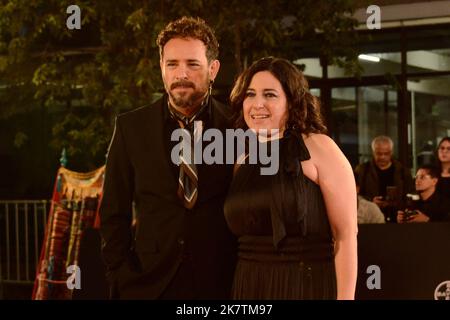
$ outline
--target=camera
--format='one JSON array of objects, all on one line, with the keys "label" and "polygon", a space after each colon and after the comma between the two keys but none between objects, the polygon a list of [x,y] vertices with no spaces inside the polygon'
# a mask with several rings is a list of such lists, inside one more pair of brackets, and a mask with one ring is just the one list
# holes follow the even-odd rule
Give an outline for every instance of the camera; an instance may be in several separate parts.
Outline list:
[{"label": "camera", "polygon": [[417,207],[417,201],[421,200],[420,199],[419,195],[415,194],[407,194],[406,197],[406,208],[404,211],[403,221],[407,221],[413,217],[413,216],[418,214],[418,211],[414,209]]},{"label": "camera", "polygon": [[404,220],[408,220],[413,216],[417,214],[418,214],[417,210],[406,209],[404,212],[403,220],[404,218]]}]

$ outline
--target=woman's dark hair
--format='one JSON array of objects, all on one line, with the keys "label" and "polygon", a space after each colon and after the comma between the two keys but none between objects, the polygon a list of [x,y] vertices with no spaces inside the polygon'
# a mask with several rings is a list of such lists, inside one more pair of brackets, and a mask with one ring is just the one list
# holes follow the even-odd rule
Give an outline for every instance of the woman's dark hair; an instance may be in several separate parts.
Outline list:
[{"label": "woman's dark hair", "polygon": [[450,137],[446,136],[448,137],[443,137],[440,141],[436,150],[436,158],[437,166],[439,170],[440,175],[441,174],[443,169],[442,168],[442,164],[439,158],[439,156],[438,151],[441,146],[443,142],[448,141],[446,142],[450,142]]},{"label": "woman's dark hair", "polygon": [[232,90],[230,97],[231,105],[236,115],[235,127],[244,129],[248,128],[244,120],[243,111],[243,102],[246,96],[246,92],[254,75],[259,72],[266,71],[270,72],[281,84],[287,99],[288,118],[287,119],[286,128],[292,130],[293,133],[326,133],[327,130],[320,111],[320,104],[318,99],[309,92],[309,86],[307,81],[302,72],[294,65],[286,59],[270,57],[266,57],[255,62],[248,68],[240,74]]}]

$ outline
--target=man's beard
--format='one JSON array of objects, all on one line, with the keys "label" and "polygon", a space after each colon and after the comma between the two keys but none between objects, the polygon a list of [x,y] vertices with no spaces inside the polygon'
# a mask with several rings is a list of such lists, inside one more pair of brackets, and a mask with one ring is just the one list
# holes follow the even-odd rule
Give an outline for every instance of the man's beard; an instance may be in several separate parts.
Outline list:
[{"label": "man's beard", "polygon": [[[194,83],[187,81],[180,81],[172,83],[168,92],[168,93],[176,107],[183,108],[190,108],[195,106],[195,104],[201,105],[202,98],[207,94],[209,79],[202,88],[197,89]],[[172,90],[178,87],[189,87],[195,90],[191,93],[186,92],[181,94],[174,94]]]}]

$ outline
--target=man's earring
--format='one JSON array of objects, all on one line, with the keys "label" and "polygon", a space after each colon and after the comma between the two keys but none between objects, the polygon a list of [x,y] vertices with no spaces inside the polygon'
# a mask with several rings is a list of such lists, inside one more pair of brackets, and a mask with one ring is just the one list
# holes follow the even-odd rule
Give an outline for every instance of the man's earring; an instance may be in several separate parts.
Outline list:
[{"label": "man's earring", "polygon": [[210,80],[209,87],[208,91],[209,89],[209,94],[211,97],[212,91],[212,85],[214,82],[214,80]]}]

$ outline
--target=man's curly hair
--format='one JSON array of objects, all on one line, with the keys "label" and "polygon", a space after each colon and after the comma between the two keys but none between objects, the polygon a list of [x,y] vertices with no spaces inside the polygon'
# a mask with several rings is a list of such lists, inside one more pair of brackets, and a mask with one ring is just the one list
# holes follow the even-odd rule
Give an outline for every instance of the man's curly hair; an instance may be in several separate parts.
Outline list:
[{"label": "man's curly hair", "polygon": [[183,16],[182,18],[171,22],[160,32],[157,38],[156,43],[159,47],[161,58],[163,55],[163,48],[168,41],[174,38],[180,38],[184,39],[189,38],[197,39],[203,42],[206,47],[206,56],[209,62],[210,62],[218,58],[219,52],[219,45],[212,29],[206,23],[203,19]]}]

